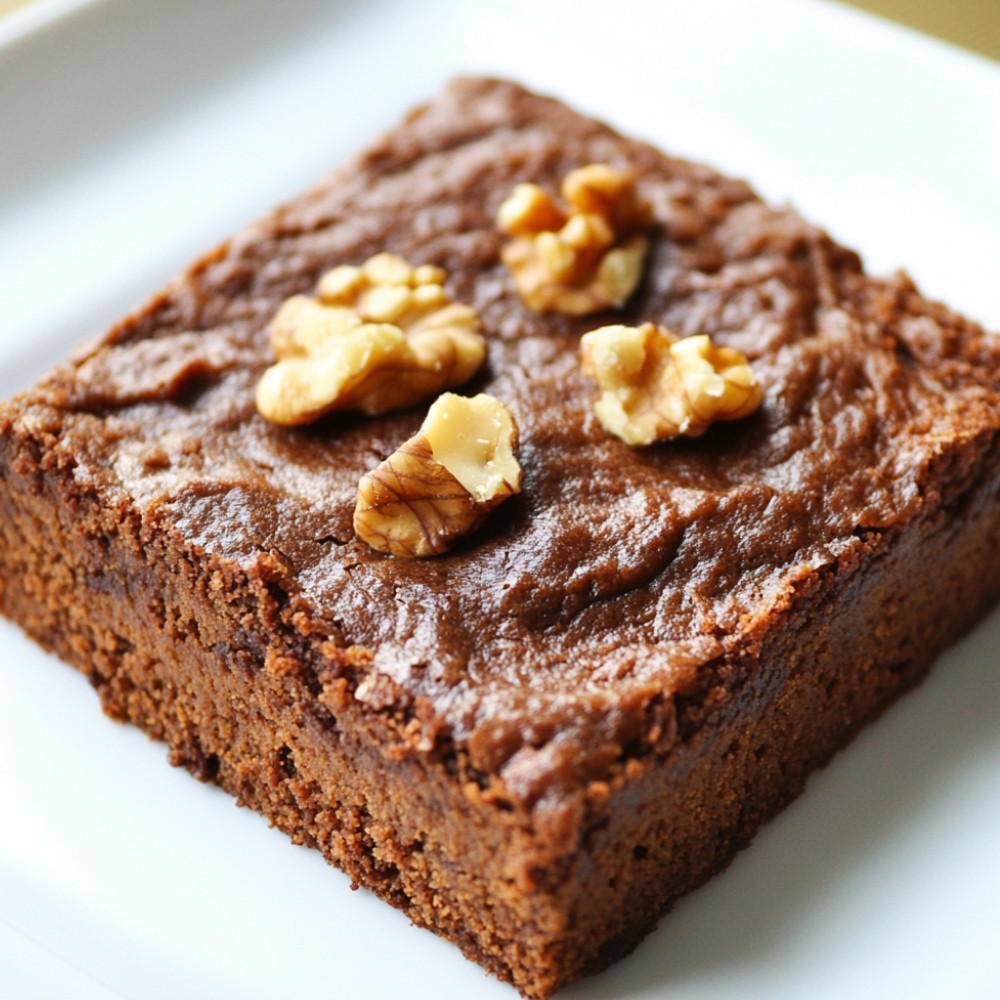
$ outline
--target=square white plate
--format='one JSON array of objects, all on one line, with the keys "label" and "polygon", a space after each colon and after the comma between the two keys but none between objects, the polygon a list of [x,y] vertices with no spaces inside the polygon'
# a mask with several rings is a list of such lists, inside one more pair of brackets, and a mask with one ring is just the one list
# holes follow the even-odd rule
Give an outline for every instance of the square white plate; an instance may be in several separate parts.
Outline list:
[{"label": "square white plate", "polygon": [[[0,396],[25,387],[78,342],[106,327],[203,250],[304,186],[375,136],[457,71],[512,75],[678,153],[747,177],[770,199],[790,202],[862,253],[873,272],[905,266],[925,290],[1000,330],[1000,67],[820,0],[540,2],[257,0],[39,0],[0,23]],[[515,994],[366,892],[351,893],[345,878],[218,792],[165,765],[163,747],[102,717],[86,682],[0,622],[0,994],[5,998],[281,998],[306,996],[486,1000]],[[724,874],[681,903],[631,959],[561,995],[583,998],[980,998],[1000,996],[1000,668],[1000,614],[941,660],[932,678],[836,759]]]}]

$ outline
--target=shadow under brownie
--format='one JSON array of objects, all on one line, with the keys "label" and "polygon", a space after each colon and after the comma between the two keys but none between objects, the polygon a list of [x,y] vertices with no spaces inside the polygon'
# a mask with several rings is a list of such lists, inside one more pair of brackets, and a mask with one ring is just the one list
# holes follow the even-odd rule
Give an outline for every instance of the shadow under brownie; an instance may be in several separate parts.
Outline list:
[{"label": "shadow under brownie", "polygon": [[[220,247],[91,348],[0,410],[0,607],[92,680],[108,712],[169,743],[171,759],[232,793],[530,996],[541,996],[629,951],[677,897],[717,871],[835,750],[926,670],[937,652],[976,619],[998,594],[998,350],[989,334],[921,296],[903,276],[881,281],[864,276],[857,258],[791,212],[763,206],[745,184],[664,155],[505,81],[461,80],[320,186]],[[254,385],[272,359],[266,327],[284,297],[311,292],[324,270],[387,250],[446,269],[452,297],[477,308],[488,342],[488,366],[463,392],[491,391],[512,409],[520,427],[524,489],[453,553],[421,563],[386,558],[356,540],[350,525],[358,479],[418,428],[424,408],[379,418],[332,416],[305,430],[274,427],[255,412]],[[623,311],[583,320],[534,312],[520,303],[501,260],[495,211],[518,180],[555,187],[570,169],[599,161],[634,169],[656,218],[645,282]],[[633,450],[603,430],[590,410],[596,389],[579,372],[578,336],[613,320],[662,322],[681,334],[703,333],[748,355],[766,390],[762,410],[744,423],[714,427],[702,438]]]}]

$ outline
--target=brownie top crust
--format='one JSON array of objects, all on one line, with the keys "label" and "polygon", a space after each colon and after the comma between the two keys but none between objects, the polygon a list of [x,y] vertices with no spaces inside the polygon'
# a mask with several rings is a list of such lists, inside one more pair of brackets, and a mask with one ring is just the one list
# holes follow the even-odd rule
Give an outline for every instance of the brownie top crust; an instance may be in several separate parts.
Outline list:
[{"label": "brownie top crust", "polygon": [[[765,206],[746,184],[662,154],[509,82],[464,78],[310,192],[220,246],[124,322],[0,414],[3,431],[29,420],[48,429],[74,464],[75,480],[171,529],[188,549],[263,575],[286,602],[287,643],[369,651],[368,672],[353,694],[376,710],[419,697],[443,733],[471,745],[486,768],[538,732],[601,730],[590,743],[621,746],[651,729],[650,706],[680,692],[708,692],[734,659],[790,602],[891,533],[962,487],[964,471],[945,467],[953,443],[992,432],[1000,399],[997,343],[977,326],[922,298],[903,275],[880,281],[864,276],[858,258],[790,210]],[[509,406],[519,426],[523,492],[493,513],[485,528],[437,559],[403,560],[376,553],[355,537],[351,522],[358,480],[418,429],[426,407],[376,418],[333,415],[303,429],[273,426],[255,412],[254,385],[273,359],[266,327],[284,297],[313,291],[321,272],[382,251],[446,268],[449,294],[477,309],[488,343],[488,363],[462,393],[490,392]],[[582,319],[534,312],[521,303],[501,259],[495,211],[517,181],[532,181],[555,192],[566,172],[592,162],[632,169],[656,219],[643,284],[624,309]],[[579,372],[579,336],[605,322],[662,322],[679,335],[703,333],[746,354],[765,389],[764,405],[748,420],[714,426],[702,437],[633,449],[605,431],[592,413],[597,387]]]}]

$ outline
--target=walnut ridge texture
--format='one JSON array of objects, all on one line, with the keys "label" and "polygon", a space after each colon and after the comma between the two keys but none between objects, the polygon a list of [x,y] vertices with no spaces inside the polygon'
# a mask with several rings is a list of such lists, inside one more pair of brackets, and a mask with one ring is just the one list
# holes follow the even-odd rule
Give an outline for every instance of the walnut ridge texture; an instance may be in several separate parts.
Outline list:
[{"label": "walnut ridge texture", "polygon": [[[531,997],[540,997],[628,952],[676,899],[720,869],[841,745],[925,673],[937,653],[979,618],[1000,593],[1000,386],[997,341],[973,323],[923,298],[905,277],[869,278],[855,256],[789,210],[765,206],[745,184],[661,153],[509,82],[463,78],[317,187],[216,248],[102,340],[0,409],[0,610],[90,678],[107,712],[168,743],[171,760],[226,790]],[[419,430],[425,407],[374,417],[334,413],[307,427],[277,427],[256,413],[254,387],[273,359],[266,328],[283,300],[312,292],[324,271],[386,251],[445,271],[449,297],[476,309],[488,357],[462,394],[491,393],[509,408],[518,426],[523,490],[500,505],[480,531],[432,561],[394,560],[359,542],[351,525],[359,480]],[[496,211],[518,182],[554,189],[569,171],[596,162],[633,170],[654,214],[642,283],[623,309],[584,318],[535,312],[521,301],[504,264]],[[579,336],[597,325],[652,322],[742,351],[765,389],[762,406],[746,420],[712,426],[701,438],[630,449],[593,417],[596,385],[579,370]]]}]

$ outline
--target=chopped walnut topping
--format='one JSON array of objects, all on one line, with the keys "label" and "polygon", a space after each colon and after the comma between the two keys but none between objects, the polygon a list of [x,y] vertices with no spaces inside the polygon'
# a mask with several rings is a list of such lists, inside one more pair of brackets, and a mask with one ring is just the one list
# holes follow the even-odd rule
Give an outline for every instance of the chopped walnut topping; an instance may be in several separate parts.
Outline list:
[{"label": "chopped walnut topping", "polygon": [[353,410],[373,415],[411,406],[472,378],[486,355],[477,315],[470,307],[452,301],[442,285],[446,276],[441,269],[427,264],[415,268],[398,256],[382,252],[360,266],[344,265],[325,273],[318,283],[318,299],[297,294],[284,302],[271,322],[270,339],[278,362],[265,372],[257,387],[257,407],[263,416],[285,426],[306,423],[334,410]]},{"label": "chopped walnut topping", "polygon": [[434,556],[447,550],[456,540],[480,527],[488,515],[505,498],[520,491],[521,470],[514,453],[518,435],[516,424],[506,407],[492,396],[482,394],[469,398],[446,392],[433,403],[419,432],[360,481],[354,519],[357,536],[379,551],[407,558]]},{"label": "chopped walnut topping", "polygon": [[560,190],[569,210],[564,210],[549,194],[533,183],[519,183],[500,207],[497,217],[499,227],[513,237],[501,253],[523,301],[533,309],[581,316],[624,304],[639,284],[649,243],[644,233],[651,223],[650,205],[638,198],[634,178],[628,173],[603,164],[592,164],[570,172],[564,179]]},{"label": "chopped walnut topping", "polygon": [[714,346],[706,334],[679,339],[664,328],[648,322],[637,328],[613,324],[585,334],[581,342],[583,372],[597,381],[603,393],[595,405],[595,413],[604,427],[630,445],[642,445],[679,436],[699,437],[715,420],[735,420],[752,414],[760,405],[764,393],[744,355],[735,349]]}]

